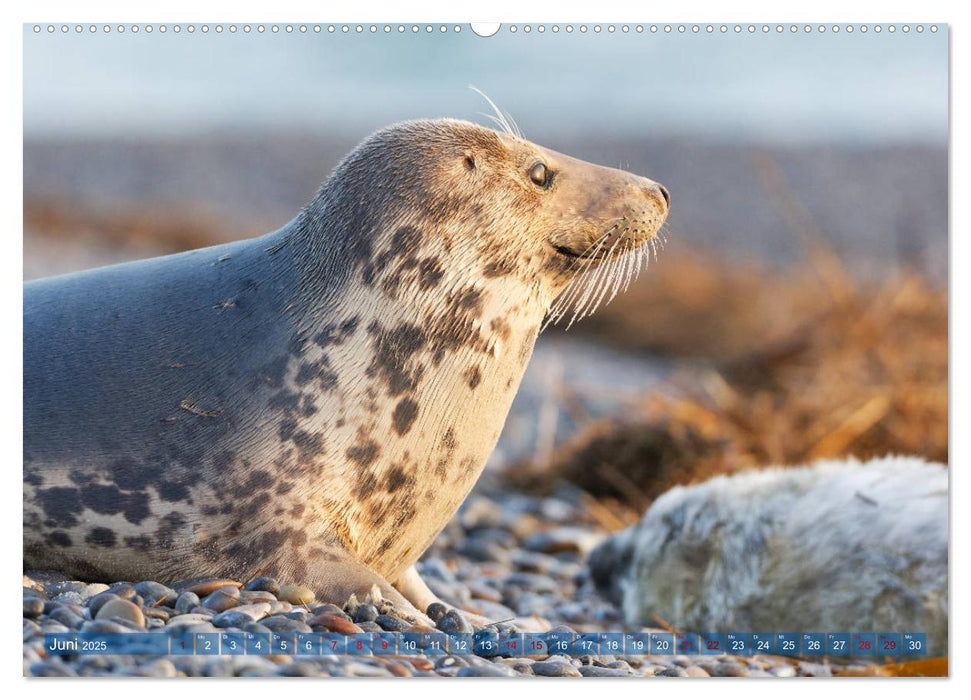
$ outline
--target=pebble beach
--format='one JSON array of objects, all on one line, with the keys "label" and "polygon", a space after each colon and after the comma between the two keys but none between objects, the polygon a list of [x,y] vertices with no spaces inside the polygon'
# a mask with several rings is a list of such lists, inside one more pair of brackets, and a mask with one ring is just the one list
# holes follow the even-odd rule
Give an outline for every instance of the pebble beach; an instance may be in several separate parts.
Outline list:
[{"label": "pebble beach", "polygon": [[[619,655],[551,656],[290,656],[48,656],[44,649],[44,634],[59,632],[123,633],[241,632],[338,633],[433,631],[407,621],[385,600],[320,601],[300,583],[261,578],[244,582],[221,579],[198,579],[165,583],[152,581],[97,583],[68,580],[52,572],[26,572],[23,591],[23,671],[25,676],[71,676],[228,677],[232,676],[447,677],[483,676],[622,677],[693,677],[726,676],[764,677],[831,676],[837,669],[825,661],[771,656],[625,656]],[[580,633],[626,631],[616,608],[596,595],[587,578],[584,557],[607,532],[593,520],[580,492],[562,491],[547,499],[500,491],[487,482],[474,493],[418,565],[427,583],[446,603],[500,621],[494,627],[500,633],[524,628]],[[427,612],[442,632],[472,632],[466,621],[447,607],[434,605]]]}]

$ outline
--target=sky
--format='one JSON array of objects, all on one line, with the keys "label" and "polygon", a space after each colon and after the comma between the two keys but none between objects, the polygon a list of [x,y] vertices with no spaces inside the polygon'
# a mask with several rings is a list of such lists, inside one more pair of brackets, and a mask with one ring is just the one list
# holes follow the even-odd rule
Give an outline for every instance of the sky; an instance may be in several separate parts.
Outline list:
[{"label": "sky", "polygon": [[515,118],[527,135],[539,131],[564,135],[596,128],[605,136],[698,137],[727,142],[838,143],[904,142],[943,145],[948,141],[948,28],[933,33],[775,33],[690,33],[566,33],[510,32],[508,25],[490,38],[478,37],[464,24],[459,32],[354,33],[266,33],[138,32],[35,32],[24,26],[24,131],[27,138],[130,135],[165,135],[247,129],[357,132],[407,118],[447,116],[481,121],[489,106],[469,86],[479,87]]}]

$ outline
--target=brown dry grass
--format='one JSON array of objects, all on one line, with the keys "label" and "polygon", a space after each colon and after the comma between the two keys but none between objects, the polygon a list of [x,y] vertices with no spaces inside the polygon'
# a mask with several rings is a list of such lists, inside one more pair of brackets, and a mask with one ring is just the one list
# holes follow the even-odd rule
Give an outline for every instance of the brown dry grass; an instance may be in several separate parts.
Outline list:
[{"label": "brown dry grass", "polygon": [[739,268],[700,257],[665,259],[635,288],[583,325],[583,330],[617,345],[678,359],[682,364],[664,393],[648,396],[625,419],[596,421],[555,453],[548,467],[516,464],[507,477],[519,487],[543,492],[561,479],[578,485],[606,506],[618,522],[629,522],[668,488],[751,467],[803,463],[821,458],[851,455],[864,458],[896,452],[947,462],[947,294],[917,273],[899,273],[879,282],[857,282],[833,254],[816,246],[806,254],[810,264],[795,270],[774,271],[757,267]]}]

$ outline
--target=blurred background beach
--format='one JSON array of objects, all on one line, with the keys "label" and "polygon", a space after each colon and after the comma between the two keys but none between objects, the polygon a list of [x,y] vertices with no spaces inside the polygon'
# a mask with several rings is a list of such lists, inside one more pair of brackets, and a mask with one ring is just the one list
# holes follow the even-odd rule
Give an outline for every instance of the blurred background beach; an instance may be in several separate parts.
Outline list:
[{"label": "blurred background beach", "polygon": [[24,29],[24,278],[34,278],[259,235],[287,223],[343,155],[374,129],[401,119],[448,116],[486,123],[487,104],[467,86],[475,84],[515,118],[527,138],[570,155],[643,174],[666,185],[674,198],[663,251],[630,292],[567,332],[555,329],[542,336],[486,479],[542,494],[568,485],[586,492],[608,530],[629,522],[669,486],[744,468],[850,454],[864,457],[897,451],[947,461],[948,33],[790,33],[692,34],[608,31],[503,31],[488,40],[463,31],[355,33],[231,33],[200,32],[39,33]]}]

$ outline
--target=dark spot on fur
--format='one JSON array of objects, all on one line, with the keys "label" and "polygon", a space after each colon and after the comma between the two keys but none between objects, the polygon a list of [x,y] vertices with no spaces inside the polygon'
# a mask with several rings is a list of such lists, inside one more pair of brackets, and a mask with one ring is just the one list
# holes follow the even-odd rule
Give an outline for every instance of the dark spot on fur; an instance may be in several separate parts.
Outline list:
[{"label": "dark spot on fur", "polygon": [[115,532],[109,528],[99,527],[95,527],[90,530],[85,538],[85,542],[93,546],[97,546],[111,548],[115,547],[117,538]]},{"label": "dark spot on fur", "polygon": [[162,518],[155,534],[156,542],[156,546],[165,549],[169,549],[174,545],[179,529],[186,525],[187,521],[183,514],[176,511],[172,511]]},{"label": "dark spot on fur", "polygon": [[476,366],[472,366],[466,371],[464,375],[471,390],[475,390],[481,381],[482,377],[480,369]]},{"label": "dark spot on fur", "polygon": [[412,324],[404,323],[389,331],[383,330],[375,320],[368,329],[373,337],[373,347],[374,355],[367,371],[368,376],[382,375],[388,386],[388,392],[392,397],[415,389],[422,373],[422,367],[409,367],[412,356],[423,348],[426,342],[425,334],[419,327]]},{"label": "dark spot on fur", "polygon": [[61,547],[69,547],[72,545],[72,541],[69,535],[65,532],[57,529],[49,534],[46,539],[50,544]]},{"label": "dark spot on fur", "polygon": [[422,260],[419,266],[419,286],[421,290],[427,290],[438,286],[444,276],[444,272],[439,262],[438,258],[429,257]]},{"label": "dark spot on fur", "polygon": [[359,465],[366,468],[373,464],[380,454],[380,448],[377,442],[367,439],[362,442],[354,445],[347,449],[346,453],[347,457]]},{"label": "dark spot on fur", "polygon": [[83,509],[80,491],[76,488],[64,487],[53,487],[45,489],[38,490],[35,497],[48,519],[56,525],[67,527],[72,527],[78,524],[77,516],[81,513]]},{"label": "dark spot on fur", "polygon": [[359,324],[359,320],[356,316],[345,320],[339,324],[332,323],[325,326],[321,332],[314,336],[314,342],[320,347],[325,348],[331,345],[341,345],[350,337],[354,334]]},{"label": "dark spot on fur", "polygon": [[109,466],[112,480],[121,490],[136,491],[144,489],[151,481],[153,477],[152,470],[146,468],[130,459],[118,459]]},{"label": "dark spot on fur", "polygon": [[43,484],[43,478],[36,470],[31,472],[25,472],[24,483],[35,486],[39,486]]},{"label": "dark spot on fur", "polygon": [[279,439],[283,442],[289,441],[293,436],[297,429],[297,421],[292,418],[284,418],[279,425]]},{"label": "dark spot on fur", "polygon": [[182,483],[166,481],[159,481],[156,486],[160,499],[167,502],[177,502],[189,500],[190,493],[188,488]]},{"label": "dark spot on fur", "polygon": [[389,470],[387,480],[387,491],[392,494],[410,483],[414,483],[414,477],[409,475],[402,466],[396,465]]},{"label": "dark spot on fur", "polygon": [[515,270],[515,261],[505,257],[500,258],[488,261],[484,269],[483,274],[488,278],[493,278],[507,275]]},{"label": "dark spot on fur", "polygon": [[363,470],[357,474],[357,480],[355,485],[354,492],[355,497],[361,500],[368,500],[375,490],[377,485],[376,476],[374,470]]},{"label": "dark spot on fur", "polygon": [[400,437],[409,432],[417,416],[418,404],[410,398],[405,398],[398,403],[394,411],[392,416],[394,428]]}]

